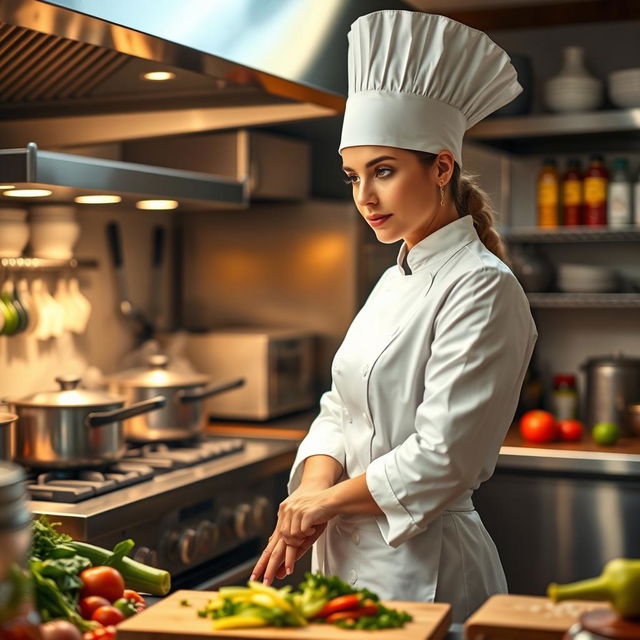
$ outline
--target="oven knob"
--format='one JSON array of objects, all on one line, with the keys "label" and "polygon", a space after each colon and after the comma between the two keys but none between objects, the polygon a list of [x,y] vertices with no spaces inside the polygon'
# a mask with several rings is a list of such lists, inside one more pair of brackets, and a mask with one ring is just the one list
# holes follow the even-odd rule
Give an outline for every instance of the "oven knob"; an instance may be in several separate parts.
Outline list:
[{"label": "oven knob", "polygon": [[217,524],[207,520],[206,520],[199,524],[196,530],[196,551],[198,555],[205,556],[209,555],[217,545],[219,537],[219,528]]},{"label": "oven knob", "polygon": [[262,530],[268,525],[272,514],[271,503],[265,496],[259,496],[254,500],[253,507],[253,521],[257,530]]},{"label": "oven knob", "polygon": [[190,564],[194,559],[196,547],[195,543],[196,539],[196,531],[191,528],[187,528],[180,536],[178,540],[178,556],[181,562],[186,565]]},{"label": "oven knob", "polygon": [[133,559],[134,560],[143,564],[149,564],[149,559],[151,551],[147,546],[140,547],[134,552]]},{"label": "oven knob", "polygon": [[234,522],[233,524],[234,515],[233,511],[228,507],[223,507],[220,511],[217,520],[219,535],[225,541],[233,535]]},{"label": "oven knob", "polygon": [[239,539],[244,539],[249,535],[251,527],[251,517],[252,509],[249,504],[243,503],[236,508],[234,515],[234,531]]},{"label": "oven knob", "polygon": [[149,553],[147,562],[145,563],[149,565],[149,566],[157,568],[159,565],[158,559],[158,555],[157,551],[152,549]]},{"label": "oven knob", "polygon": [[177,545],[178,547],[179,534],[174,531],[170,531],[161,538],[159,547],[161,556],[166,557],[169,562],[174,562],[178,560]]}]

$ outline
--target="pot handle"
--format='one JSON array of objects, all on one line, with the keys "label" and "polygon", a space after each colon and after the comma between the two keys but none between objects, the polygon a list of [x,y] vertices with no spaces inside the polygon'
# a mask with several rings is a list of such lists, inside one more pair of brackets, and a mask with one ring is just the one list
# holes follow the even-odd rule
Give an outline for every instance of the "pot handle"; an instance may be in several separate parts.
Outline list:
[{"label": "pot handle", "polygon": [[202,390],[195,392],[193,392],[182,390],[175,393],[180,402],[195,402],[220,393],[239,387],[244,386],[246,380],[241,378],[217,385],[211,385]]},{"label": "pot handle", "polygon": [[162,408],[166,405],[166,400],[165,396],[155,396],[153,398],[133,404],[127,407],[104,412],[93,412],[88,414],[85,421],[89,427],[97,427],[133,417],[145,413]]}]

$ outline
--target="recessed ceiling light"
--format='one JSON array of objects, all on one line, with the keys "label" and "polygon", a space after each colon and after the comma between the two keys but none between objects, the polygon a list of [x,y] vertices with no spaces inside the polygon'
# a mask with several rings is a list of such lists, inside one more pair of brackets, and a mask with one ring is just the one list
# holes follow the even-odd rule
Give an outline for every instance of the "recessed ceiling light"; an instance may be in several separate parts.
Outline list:
[{"label": "recessed ceiling light", "polygon": [[178,201],[172,200],[161,200],[157,199],[155,200],[142,200],[136,202],[136,208],[144,210],[169,210],[176,209],[179,205]]},{"label": "recessed ceiling light", "polygon": [[14,189],[16,187],[13,185],[4,185],[0,184],[0,190]]},{"label": "recessed ceiling light", "polygon": [[94,204],[117,203],[121,202],[122,198],[118,195],[98,194],[94,195],[90,195],[76,196],[74,199],[75,202],[81,204]]},{"label": "recessed ceiling light", "polygon": [[143,74],[143,78],[147,80],[154,81],[165,81],[170,80],[175,78],[175,73],[166,71],[155,71],[153,72],[148,72]]},{"label": "recessed ceiling light", "polygon": [[3,195],[13,197],[23,197],[27,198],[32,197],[44,197],[52,195],[52,191],[45,189],[12,189],[7,191],[4,191]]}]

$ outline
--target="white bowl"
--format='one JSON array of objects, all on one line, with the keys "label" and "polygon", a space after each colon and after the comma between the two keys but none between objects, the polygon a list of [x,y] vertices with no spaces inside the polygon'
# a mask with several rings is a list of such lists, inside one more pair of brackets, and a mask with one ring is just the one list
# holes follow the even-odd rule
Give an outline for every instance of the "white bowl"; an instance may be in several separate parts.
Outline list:
[{"label": "white bowl", "polygon": [[631,68],[619,70],[612,72],[608,75],[609,82],[619,82],[636,81],[640,81],[640,68]]},{"label": "white bowl", "polygon": [[628,90],[616,88],[611,88],[609,92],[610,98],[612,103],[621,108],[633,108],[640,107],[640,88],[636,89],[628,89]]},{"label": "white bowl", "polygon": [[562,263],[558,265],[558,273],[559,277],[578,278],[615,278],[615,273],[611,268],[594,265],[571,263]]}]

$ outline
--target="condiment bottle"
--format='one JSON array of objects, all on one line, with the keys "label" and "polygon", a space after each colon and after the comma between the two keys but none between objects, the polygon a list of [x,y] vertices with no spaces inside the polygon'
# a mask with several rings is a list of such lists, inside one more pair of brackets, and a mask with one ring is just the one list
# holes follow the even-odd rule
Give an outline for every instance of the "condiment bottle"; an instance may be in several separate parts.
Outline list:
[{"label": "condiment bottle", "polygon": [[553,377],[552,406],[552,410],[553,414],[557,420],[566,420],[577,418],[578,400],[576,377],[572,374],[560,374]]},{"label": "condiment bottle", "polygon": [[556,162],[553,158],[546,158],[538,175],[537,184],[537,199],[538,225],[541,227],[556,227],[558,224],[559,196],[559,177]]},{"label": "condiment bottle", "polygon": [[568,160],[567,169],[563,177],[562,184],[562,223],[567,226],[576,226],[582,224],[583,190],[582,174],[580,160],[573,158]]},{"label": "condiment bottle", "polygon": [[587,169],[585,173],[584,184],[584,224],[588,226],[606,226],[607,203],[608,171],[604,165],[604,161],[602,155],[592,155]]},{"label": "condiment bottle", "polygon": [[615,158],[613,162],[611,177],[609,184],[608,197],[608,214],[607,218],[609,226],[616,227],[626,226],[632,224],[632,187],[628,170],[628,161],[624,158]]},{"label": "condiment bottle", "polygon": [[41,636],[38,625],[40,621],[34,606],[32,585],[28,565],[28,559],[31,541],[31,515],[26,506],[26,490],[24,473],[18,465],[2,462],[0,466],[0,550],[0,628],[0,639],[5,640],[40,640]]}]

